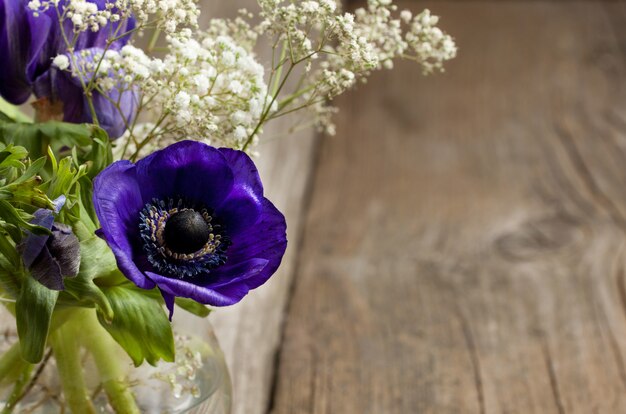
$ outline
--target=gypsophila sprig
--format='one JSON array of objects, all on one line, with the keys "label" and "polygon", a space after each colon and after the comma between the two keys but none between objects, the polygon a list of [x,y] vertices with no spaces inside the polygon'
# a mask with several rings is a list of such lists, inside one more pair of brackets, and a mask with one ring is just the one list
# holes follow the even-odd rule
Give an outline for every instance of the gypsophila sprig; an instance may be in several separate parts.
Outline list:
[{"label": "gypsophila sprig", "polygon": [[[104,6],[98,8],[98,4],[88,0],[43,0],[31,0],[27,6],[36,14],[45,13],[53,9],[62,20],[69,20],[72,24],[72,31],[76,34],[87,31],[96,32],[106,27],[111,23],[117,23],[127,19],[134,19],[138,25],[132,30],[140,30],[155,26],[169,34],[176,35],[178,30],[184,27],[197,27],[197,20],[200,12],[196,0],[119,0],[103,2]],[[128,33],[112,31],[112,38],[126,35]]]},{"label": "gypsophila sprig", "polygon": [[359,81],[363,81],[375,70],[393,68],[393,61],[399,58],[412,60],[420,64],[425,75],[437,70],[443,70],[443,62],[456,56],[456,47],[452,38],[437,28],[438,18],[426,10],[414,17],[410,11],[405,10],[398,13],[397,7],[389,0],[369,0],[367,8],[359,8],[353,13],[341,13],[338,6],[333,0],[307,1],[298,4],[277,0],[259,0],[264,20],[259,26],[259,31],[276,39],[275,44],[282,48],[281,59],[276,64],[273,74],[286,65],[290,67],[303,64],[304,70],[295,90],[279,100],[279,111],[268,115],[268,120],[302,109],[308,108],[313,110],[315,125],[329,133],[335,133],[332,119],[333,108],[329,106],[329,100],[351,88]]},{"label": "gypsophila sprig", "polygon": [[[375,70],[392,69],[396,59],[412,60],[420,65],[424,74],[443,70],[443,63],[457,55],[454,41],[437,26],[439,19],[427,10],[415,14],[407,10],[400,10],[389,0],[369,0],[366,7],[357,9],[354,13],[343,12],[335,0],[293,2],[284,0],[258,0],[260,10],[256,14],[243,9],[235,19],[211,19],[207,28],[197,29],[198,9],[194,0],[116,0],[100,4],[89,0],[32,0],[28,7],[36,13],[49,13],[51,8],[55,9],[62,28],[70,25],[72,33],[65,35],[67,51],[52,57],[54,70],[67,73],[83,88],[89,112],[88,118],[97,124],[102,120],[118,122],[118,129],[105,123],[105,128],[115,137],[123,135],[116,154],[133,159],[184,138],[251,151],[257,142],[265,124],[274,119],[302,110],[309,114],[308,121],[299,120],[290,130],[310,126],[334,135],[332,99],[368,78]],[[80,46],[80,36],[88,30],[104,40],[95,43],[96,49],[78,54],[74,49]],[[255,53],[268,39],[271,46],[271,61],[264,68],[256,59]],[[152,32],[148,48],[144,50],[133,45],[130,37],[134,32]],[[152,129],[146,130],[146,121],[152,124]],[[166,48],[156,49],[164,40]],[[111,110],[119,112],[113,117]]]},{"label": "gypsophila sprig", "polygon": [[109,95],[114,92],[118,95],[137,87],[140,92],[139,106],[154,122],[152,130],[145,134],[145,125],[129,125],[125,142],[128,146],[129,154],[137,153],[148,144],[164,146],[184,138],[240,149],[259,122],[267,94],[267,87],[264,81],[264,69],[254,58],[250,51],[240,46],[231,38],[225,35],[214,36],[204,32],[198,32],[195,39],[168,38],[168,52],[163,59],[148,57],[141,49],[128,45],[118,51],[108,51],[102,60],[101,67],[107,69],[97,80],[97,90]]}]

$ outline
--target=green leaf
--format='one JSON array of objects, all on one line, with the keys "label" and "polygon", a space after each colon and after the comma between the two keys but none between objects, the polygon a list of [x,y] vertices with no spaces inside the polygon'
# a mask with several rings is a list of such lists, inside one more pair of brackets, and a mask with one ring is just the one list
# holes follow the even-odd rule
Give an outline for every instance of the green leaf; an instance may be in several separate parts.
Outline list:
[{"label": "green leaf", "polygon": [[43,357],[51,320],[53,310],[57,300],[59,292],[49,289],[38,282],[31,277],[27,277],[22,284],[21,292],[16,301],[16,315],[17,329],[20,341],[21,351],[23,359],[33,364],[39,363]]},{"label": "green leaf", "polygon": [[202,304],[199,303],[191,299],[187,298],[175,297],[175,304],[186,311],[195,315],[202,318],[207,317],[211,313],[211,309]]},{"label": "green leaf", "polygon": [[86,124],[76,124],[53,121],[41,123],[0,123],[0,140],[7,144],[13,144],[25,147],[33,158],[38,158],[47,155],[48,146],[51,146],[56,154],[67,152],[67,148],[71,148],[75,146],[84,147],[91,145],[91,127]]},{"label": "green leaf", "polygon": [[[212,310],[206,306],[188,298],[176,297],[175,300],[175,304],[182,309],[190,313],[202,318],[206,317],[210,314]],[[158,288],[155,288],[150,290],[142,290],[143,294],[152,298],[160,302],[160,303],[164,303],[162,295]],[[129,281],[123,285],[131,287],[133,286]]]},{"label": "green leaf", "polygon": [[19,178],[14,181],[11,185],[14,185],[22,183],[35,176],[44,166],[46,162],[46,157],[41,157],[31,164],[24,173],[21,174]]},{"label": "green leaf", "polygon": [[78,277],[91,280],[97,277],[104,277],[118,271],[116,260],[111,250],[104,240],[92,234],[90,238],[80,242],[81,257],[85,260],[81,261]]},{"label": "green leaf", "polygon": [[121,286],[102,287],[114,311],[114,318],[110,324],[105,321],[98,315],[101,324],[124,349],[129,355],[137,367],[145,360],[153,366],[161,359],[170,362],[174,362],[174,340],[171,326],[165,313],[159,301],[155,300],[136,288],[129,288]]},{"label": "green leaf", "polygon": [[[93,234],[89,239],[80,242],[80,249],[82,259],[78,275],[74,278],[67,278],[64,280],[65,286],[65,292],[75,299],[79,304],[87,306],[95,305],[98,311],[106,322],[111,322],[114,316],[114,312],[109,301],[103,292],[93,281],[94,278],[107,276],[118,271],[115,259],[111,251],[105,242]],[[73,304],[64,293],[61,298],[63,304]]]},{"label": "green leaf", "polygon": [[[32,224],[28,222],[32,217],[32,216],[16,208],[6,201],[0,199],[0,217],[4,222],[29,231],[37,235],[51,234],[49,230],[43,227]],[[15,241],[18,242],[22,237],[18,237]],[[13,233],[12,236],[16,236]]]},{"label": "green leaf", "polygon": [[[58,158],[68,157],[73,158],[76,165],[84,165],[91,179],[112,162],[112,153],[110,141],[106,131],[96,126],[88,124],[77,124],[54,121],[39,123],[26,123],[4,122],[0,118],[0,143],[20,145],[25,148],[33,159],[49,155],[50,151]],[[50,178],[52,169],[48,168],[41,174],[46,178]]]},{"label": "green leaf", "polygon": [[[114,316],[114,312],[109,301],[103,291],[91,280],[78,277],[74,278],[67,278],[64,280],[65,290],[62,294],[59,299],[61,305],[66,305],[70,306],[83,305],[89,307],[95,306],[97,310],[106,322],[111,322]],[[71,296],[66,296],[66,294]]]},{"label": "green leaf", "polygon": [[14,203],[19,203],[31,206],[37,208],[54,209],[54,204],[39,187],[41,186],[41,179],[38,175],[25,180],[21,180],[22,177],[0,190],[0,199],[9,200]]},{"label": "green leaf", "polygon": [[86,166],[80,166],[77,170],[73,165],[73,161],[71,157],[62,158],[58,164],[56,172],[49,183],[47,192],[52,200],[63,194],[67,196],[74,185],[80,178],[86,174]]},{"label": "green leaf", "polygon": [[86,155],[85,159],[90,163],[89,176],[92,179],[104,169],[110,165],[113,162],[112,147],[111,143],[107,134],[103,129],[94,126],[92,133],[93,141],[90,152]]},{"label": "green leaf", "polygon": [[15,168],[19,168],[23,167],[23,163],[20,161],[28,156],[28,152],[25,147],[11,145],[7,145],[0,152],[0,169],[8,168],[11,167]]},{"label": "green leaf", "polygon": [[[0,296],[7,296],[14,299],[19,295],[22,275],[14,269],[16,265],[21,266],[21,258],[17,253],[14,247],[10,245],[11,251],[5,252],[6,241],[6,237],[0,233],[0,245],[4,248],[0,248]],[[10,259],[6,257],[7,253],[9,254]]]},{"label": "green leaf", "polygon": [[20,110],[17,106],[11,104],[4,100],[5,99],[0,98],[0,121],[5,122],[16,122],[14,121],[23,122],[31,122],[31,118],[24,114]]}]

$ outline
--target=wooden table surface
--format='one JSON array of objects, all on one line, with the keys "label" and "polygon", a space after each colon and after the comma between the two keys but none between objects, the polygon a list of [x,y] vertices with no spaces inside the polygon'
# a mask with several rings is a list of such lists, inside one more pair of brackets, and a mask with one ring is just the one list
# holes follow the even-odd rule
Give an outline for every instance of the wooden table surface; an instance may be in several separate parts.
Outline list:
[{"label": "wooden table surface", "polygon": [[232,371],[235,414],[288,413],[342,414],[431,413],[626,413],[626,3],[617,2],[495,1],[401,2],[416,12],[425,6],[442,17],[441,26],[455,37],[460,48],[458,58],[447,66],[447,73],[424,78],[417,67],[407,62],[372,77],[371,81],[339,100],[338,132],[336,137],[314,137],[310,134],[262,144],[260,161],[269,197],[288,213],[290,248],[283,267],[273,280],[231,309],[218,310],[212,317]]}]

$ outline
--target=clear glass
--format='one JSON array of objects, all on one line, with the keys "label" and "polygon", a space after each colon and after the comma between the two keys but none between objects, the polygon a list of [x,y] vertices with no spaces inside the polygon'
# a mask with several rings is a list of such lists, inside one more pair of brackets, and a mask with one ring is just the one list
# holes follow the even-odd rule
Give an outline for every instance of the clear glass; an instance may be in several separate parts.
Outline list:
[{"label": "clear glass", "polygon": [[[175,336],[176,350],[176,359],[174,363],[160,362],[155,368],[144,362],[141,366],[135,367],[126,353],[116,344],[113,354],[126,379],[125,386],[129,387],[141,413],[154,414],[192,413],[195,407],[202,406],[202,413],[229,414],[231,403],[231,384],[224,357],[209,321],[178,309],[172,322]],[[66,400],[57,369],[57,362],[53,353],[49,351],[43,363],[33,367],[29,378],[21,388],[19,401],[12,412],[23,414],[42,414],[71,413]],[[115,412],[108,400],[103,384],[102,371],[98,369],[90,351],[81,346],[80,359],[88,393],[96,413],[126,414]],[[14,317],[3,308],[0,312],[0,358],[6,355],[17,341]],[[0,413],[4,409],[15,389],[19,378],[10,378],[0,378]]]}]

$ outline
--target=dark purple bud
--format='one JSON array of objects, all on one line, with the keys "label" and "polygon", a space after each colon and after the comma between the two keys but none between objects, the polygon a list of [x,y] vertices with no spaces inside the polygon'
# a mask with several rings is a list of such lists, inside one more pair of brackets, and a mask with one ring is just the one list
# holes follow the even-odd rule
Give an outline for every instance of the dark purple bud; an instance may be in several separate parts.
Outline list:
[{"label": "dark purple bud", "polygon": [[[51,210],[39,209],[34,213],[34,217],[31,223],[47,228],[52,232],[48,235],[35,235],[30,232],[18,247],[21,252],[24,264],[29,271],[32,277],[48,288],[54,290],[64,290],[63,277],[75,277],[78,273],[80,265],[80,251],[79,240],[73,233],[70,227],[64,224],[54,222],[54,214]],[[55,205],[62,205],[65,198],[55,200]]]}]

